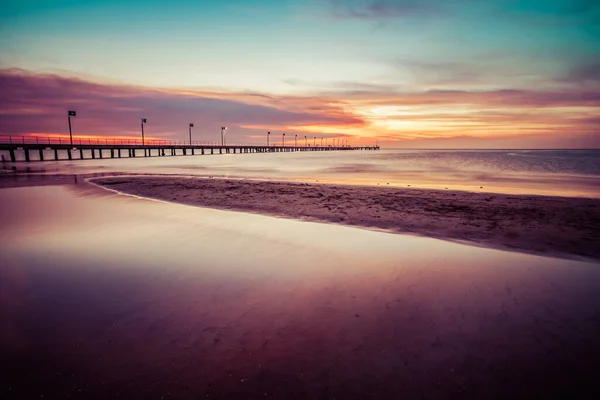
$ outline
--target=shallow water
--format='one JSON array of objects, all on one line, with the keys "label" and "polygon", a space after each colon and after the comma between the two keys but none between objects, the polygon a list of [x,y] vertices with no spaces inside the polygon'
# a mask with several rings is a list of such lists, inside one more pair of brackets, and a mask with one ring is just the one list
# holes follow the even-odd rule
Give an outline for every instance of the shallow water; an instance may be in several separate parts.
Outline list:
[{"label": "shallow water", "polygon": [[0,189],[0,261],[2,358],[11,368],[2,375],[3,398],[20,398],[54,394],[84,398],[101,397],[195,398],[202,397],[351,398],[448,397],[499,398],[525,394],[530,397],[579,393],[585,389],[595,390],[596,371],[600,368],[600,295],[600,270],[598,264],[563,260],[472,247],[425,238],[389,234],[345,227],[178,205],[116,195],[80,182],[76,185]]},{"label": "shallow water", "polygon": [[5,168],[28,172],[74,174],[123,172],[161,174],[189,174],[205,176],[240,177],[246,178],[328,182],[368,185],[409,186],[414,187],[507,193],[594,197],[600,197],[600,150],[382,150],[369,151],[312,152],[161,157],[126,159],[115,159],[5,164]]}]

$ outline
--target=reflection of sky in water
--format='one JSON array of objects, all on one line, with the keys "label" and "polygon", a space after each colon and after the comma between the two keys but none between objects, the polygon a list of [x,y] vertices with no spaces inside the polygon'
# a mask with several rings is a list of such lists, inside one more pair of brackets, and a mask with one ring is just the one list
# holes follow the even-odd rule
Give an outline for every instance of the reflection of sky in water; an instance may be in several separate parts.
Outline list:
[{"label": "reflection of sky in water", "polygon": [[546,194],[586,196],[600,197],[600,151],[592,150],[568,151],[563,150],[551,151],[461,151],[401,151],[385,150],[380,151],[313,152],[173,157],[159,157],[127,159],[109,159],[71,162],[19,163],[16,167],[22,171],[72,174],[124,172],[162,174],[189,174],[205,176],[217,176],[296,180],[374,185],[379,183],[401,186],[459,189],[479,191],[481,185],[485,191],[511,193]]},{"label": "reflection of sky in water", "polygon": [[509,390],[498,383],[524,376],[532,379],[518,381],[535,384],[534,376],[548,378],[545,388],[571,374],[586,378],[598,329],[600,270],[596,264],[547,258],[465,246],[437,240],[150,201],[116,195],[93,188],[49,186],[0,190],[2,321],[2,351],[19,371],[20,362],[37,363],[60,374],[74,374],[74,382],[106,382],[106,386],[90,384],[97,394],[111,385],[144,381],[144,388],[184,395],[190,387],[238,396],[244,387],[286,395],[298,390],[314,395],[328,388],[332,394],[357,393],[363,390],[407,395],[451,393],[460,381],[469,388]]}]

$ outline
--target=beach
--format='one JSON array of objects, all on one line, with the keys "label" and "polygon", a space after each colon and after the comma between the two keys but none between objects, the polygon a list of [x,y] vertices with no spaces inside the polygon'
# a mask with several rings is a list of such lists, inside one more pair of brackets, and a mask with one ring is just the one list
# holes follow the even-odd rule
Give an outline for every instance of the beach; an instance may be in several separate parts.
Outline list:
[{"label": "beach", "polygon": [[79,181],[67,184],[0,189],[0,237],[1,349],[3,364],[0,386],[2,398],[280,398],[501,398],[525,396],[551,398],[597,394],[596,372],[600,366],[600,350],[596,337],[600,324],[600,271],[598,264],[480,248],[429,238],[388,233],[343,226],[161,202],[117,194]]},{"label": "beach", "polygon": [[471,243],[493,247],[562,257],[600,259],[600,199],[520,195],[458,191],[340,185],[249,180],[207,179],[184,177],[139,177],[92,178],[93,183],[128,194],[191,205],[257,213],[282,217],[336,223]]},{"label": "beach", "polygon": [[[383,150],[380,156],[368,154],[351,168],[352,156],[342,153],[325,158],[308,154],[188,157],[21,164],[0,176],[0,348],[3,364],[0,376],[0,397],[10,399],[35,398],[218,398],[345,398],[560,398],[598,394],[595,372],[600,369],[600,348],[596,337],[600,327],[600,272],[598,260],[598,196],[593,196],[598,178],[582,169],[564,192],[558,186],[553,196],[544,195],[562,175],[547,172],[540,187],[524,187],[524,172],[515,186],[501,186],[499,182],[515,182],[514,175],[496,176],[490,188],[471,172],[447,188],[436,189],[449,175],[435,176],[433,167],[422,167],[419,176],[432,175],[431,181],[419,181],[413,172],[385,172],[399,155]],[[486,155],[479,153],[462,161],[465,166]]]}]

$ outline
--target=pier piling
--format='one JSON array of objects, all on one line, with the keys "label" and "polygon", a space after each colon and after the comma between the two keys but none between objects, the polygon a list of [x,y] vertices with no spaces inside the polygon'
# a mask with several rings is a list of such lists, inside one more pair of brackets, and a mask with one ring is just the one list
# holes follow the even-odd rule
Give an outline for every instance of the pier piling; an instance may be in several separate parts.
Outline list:
[{"label": "pier piling", "polygon": [[79,143],[75,149],[71,144],[56,142],[50,138],[42,140],[37,137],[29,142],[21,137],[4,137],[0,135],[0,152],[5,151],[9,153],[11,162],[17,162],[17,152],[22,153],[25,162],[31,162],[31,152],[38,152],[40,162],[52,160],[52,157],[45,157],[44,151],[48,150],[54,153],[54,160],[59,161],[59,152],[66,151],[66,158],[72,160],[74,151],[79,151],[79,159],[86,159],[84,151],[89,151],[91,155],[87,159],[104,158],[103,151],[109,151],[111,159],[124,157],[121,151],[126,149],[129,158],[136,158],[136,150],[144,150],[144,157],[153,157],[152,151],[156,151],[154,155],[164,157],[168,151],[171,156],[183,155],[228,154],[275,153],[305,151],[329,151],[352,150],[380,150],[379,146],[340,147],[336,146],[273,146],[231,145],[221,144],[209,145],[182,143],[168,143],[154,144],[124,143],[118,144],[116,139],[112,145],[107,140],[102,144],[98,139],[95,144],[91,139],[85,144],[83,140],[74,139],[73,143]]}]

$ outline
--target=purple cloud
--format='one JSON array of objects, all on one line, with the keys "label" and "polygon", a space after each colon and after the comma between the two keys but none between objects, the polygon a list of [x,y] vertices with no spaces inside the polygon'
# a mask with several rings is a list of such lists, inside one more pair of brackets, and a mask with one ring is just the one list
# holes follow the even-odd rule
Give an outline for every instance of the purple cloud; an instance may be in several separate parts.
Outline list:
[{"label": "purple cloud", "polygon": [[68,133],[66,121],[67,110],[77,110],[77,119],[73,121],[74,129],[77,134],[114,136],[137,135],[140,129],[140,117],[148,118],[146,129],[148,136],[186,138],[188,122],[194,122],[197,140],[215,140],[221,126],[225,125],[231,128],[229,134],[240,139],[254,131],[243,126],[270,126],[275,127],[359,123],[357,119],[343,113],[333,113],[313,112],[296,104],[292,111],[269,105],[244,102],[251,96],[244,94],[239,96],[243,101],[216,95],[212,98],[207,94],[186,93],[132,86],[98,84],[79,79],[50,75],[38,75],[16,70],[2,70],[0,74],[0,134],[53,133]]},{"label": "purple cloud", "polygon": [[562,80],[567,82],[571,82],[580,84],[593,83],[600,83],[600,62],[590,62],[588,63],[584,63],[573,67],[569,72]]}]

